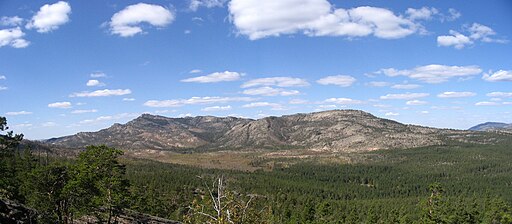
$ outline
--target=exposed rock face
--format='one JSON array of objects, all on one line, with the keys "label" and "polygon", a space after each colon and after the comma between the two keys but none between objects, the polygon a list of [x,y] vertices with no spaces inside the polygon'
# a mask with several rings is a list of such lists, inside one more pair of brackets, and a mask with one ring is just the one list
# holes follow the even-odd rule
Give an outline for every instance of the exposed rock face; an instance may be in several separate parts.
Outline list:
[{"label": "exposed rock face", "polygon": [[512,132],[512,124],[501,123],[497,122],[485,122],[487,123],[483,123],[470,128],[469,130],[476,131],[505,131]]},{"label": "exposed rock face", "polygon": [[5,224],[12,224],[33,223],[37,223],[37,214],[39,214],[35,210],[13,201],[5,199],[0,199],[0,223]]},{"label": "exposed rock face", "polygon": [[430,128],[412,125],[406,125],[393,121],[376,117],[366,112],[355,110],[333,110],[328,111],[304,114],[297,114],[278,117],[268,117],[256,120],[230,117],[223,118],[219,117],[206,116],[179,118],[170,118],[145,114],[123,125],[117,124],[97,132],[85,132],[70,136],[47,140],[46,142],[58,146],[68,148],[82,148],[87,145],[94,144],[104,144],[122,149],[147,149],[168,150],[201,148],[202,149],[256,149],[269,148],[306,149],[328,151],[352,151],[415,147],[442,144],[445,134],[464,134],[464,131],[458,131]]}]

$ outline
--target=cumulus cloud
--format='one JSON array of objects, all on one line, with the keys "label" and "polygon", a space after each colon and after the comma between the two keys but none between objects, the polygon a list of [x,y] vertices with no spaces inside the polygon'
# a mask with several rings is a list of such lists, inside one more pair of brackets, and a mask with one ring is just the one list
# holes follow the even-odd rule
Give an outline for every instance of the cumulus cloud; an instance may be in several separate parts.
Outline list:
[{"label": "cumulus cloud", "polygon": [[74,110],[70,113],[75,114],[91,113],[95,113],[99,111],[95,109],[91,109],[89,110]]},{"label": "cumulus cloud", "polygon": [[381,96],[380,99],[387,100],[409,100],[426,97],[430,95],[429,93],[405,93],[401,94],[388,94],[384,96]]},{"label": "cumulus cloud", "polygon": [[86,91],[82,92],[74,93],[69,96],[72,97],[96,97],[115,96],[119,96],[124,95],[131,94],[131,90],[129,89],[117,89],[113,90],[109,89],[106,89],[102,90],[98,90],[91,92]]},{"label": "cumulus cloud", "polygon": [[2,75],[0,75],[0,80],[5,80],[6,78],[6,76]]},{"label": "cumulus cloud", "polygon": [[0,91],[7,90],[8,88],[9,87],[1,86],[0,87]]},{"label": "cumulus cloud", "polygon": [[[359,37],[373,35],[376,37],[386,39],[395,39],[404,37],[420,31],[422,26],[412,19],[397,15],[389,9],[365,6],[347,9],[341,8],[337,8],[326,0],[282,0],[278,1],[268,0],[232,0],[229,4],[230,17],[239,34],[247,36],[252,40],[275,36],[300,33],[310,36],[332,36]],[[415,20],[421,19],[420,12],[410,12],[415,15]]]},{"label": "cumulus cloud", "polygon": [[360,104],[364,103],[363,102],[359,100],[356,100],[348,98],[330,98],[323,101],[326,103],[331,103],[343,105]]},{"label": "cumulus cloud", "polygon": [[88,83],[87,81],[86,86],[91,86],[89,87],[98,86],[102,86],[106,85],[98,80],[88,80]]},{"label": "cumulus cloud", "polygon": [[352,85],[352,84],[356,82],[356,80],[354,77],[345,75],[338,75],[334,76],[328,76],[317,80],[317,83],[324,85],[335,85],[343,87],[347,87]]},{"label": "cumulus cloud", "polygon": [[476,96],[476,93],[472,92],[459,92],[447,91],[449,92],[444,92],[437,95],[438,97],[443,98],[458,98],[469,97]]},{"label": "cumulus cloud", "polygon": [[417,106],[418,105],[424,105],[428,103],[429,102],[418,100],[409,100],[411,101],[407,101],[406,104],[407,105]]},{"label": "cumulus cloud", "polygon": [[164,27],[168,25],[174,21],[175,17],[174,13],[167,9],[159,5],[155,5],[143,3],[139,3],[137,4],[131,5],[118,12],[113,15],[109,24],[111,33],[118,35],[122,37],[129,37],[144,32],[141,23],[147,23],[151,25],[159,28]]},{"label": "cumulus cloud", "polygon": [[438,83],[447,82],[451,78],[457,77],[462,78],[473,76],[481,73],[483,71],[477,66],[451,66],[435,64],[430,64],[432,65],[421,66],[408,70],[397,70],[393,68],[382,69],[379,71],[385,74],[385,75],[393,77],[398,76],[404,76],[424,82],[434,84]]},{"label": "cumulus cloud", "polygon": [[482,78],[487,81],[493,82],[502,81],[512,81],[512,71],[499,70],[499,71],[493,73],[491,72],[484,74]]},{"label": "cumulus cloud", "polygon": [[300,92],[296,90],[288,90],[280,88],[274,88],[266,86],[263,87],[247,89],[243,91],[243,94],[250,95],[254,95],[273,96],[278,96],[276,95],[283,96],[289,96],[296,95],[300,94]]},{"label": "cumulus cloud", "polygon": [[428,20],[432,19],[433,16],[439,13],[439,12],[436,8],[430,7],[432,8],[427,7],[423,7],[419,9],[409,8],[406,10],[406,14],[407,14],[409,19],[414,20]]},{"label": "cumulus cloud", "polygon": [[396,89],[415,89],[421,87],[421,85],[413,84],[396,84],[392,86],[391,87],[391,88]]},{"label": "cumulus cloud", "polygon": [[20,26],[15,28],[5,29],[1,29],[0,32],[0,47],[7,46],[9,46],[15,48],[24,48],[30,45],[30,42],[22,38],[26,34],[21,30]]},{"label": "cumulus cloud", "polygon": [[71,108],[72,106],[71,102],[54,102],[56,103],[52,103],[48,104],[48,107],[51,108],[59,108],[64,109]]},{"label": "cumulus cloud", "polygon": [[197,11],[198,8],[203,7],[209,8],[218,7],[223,7],[227,0],[190,0],[189,7],[189,9],[193,11]]},{"label": "cumulus cloud", "polygon": [[487,26],[477,23],[473,23],[470,27],[466,28],[468,34],[466,35],[460,33],[456,31],[452,30],[449,31],[450,35],[444,36],[438,36],[437,41],[439,46],[452,46],[457,49],[461,49],[467,46],[474,44],[476,41],[500,43],[505,43],[509,41],[505,39],[498,39],[494,38],[496,32],[491,28]]},{"label": "cumulus cloud", "polygon": [[135,101],[135,98],[123,98],[122,101]]},{"label": "cumulus cloud", "polygon": [[245,88],[260,86],[268,86],[289,87],[300,87],[309,86],[309,84],[306,80],[298,78],[288,77],[271,77],[267,78],[264,78],[254,79],[244,83],[244,84],[240,87]]},{"label": "cumulus cloud", "polygon": [[384,114],[386,115],[384,116],[398,116],[401,114],[393,112],[388,112]]},{"label": "cumulus cloud", "polygon": [[0,25],[7,26],[20,26],[22,24],[24,20],[18,16],[10,17],[9,17],[4,16],[0,18]]},{"label": "cumulus cloud", "polygon": [[236,102],[253,101],[254,99],[255,98],[247,97],[191,97],[193,98],[185,99],[161,100],[150,100],[145,102],[143,106],[154,107],[179,107],[185,105],[206,104],[219,103]]},{"label": "cumulus cloud", "polygon": [[202,108],[201,111],[209,112],[220,111],[225,111],[230,110],[233,108],[229,105],[227,106],[215,106]]},{"label": "cumulus cloud", "polygon": [[486,94],[487,96],[492,97],[512,97],[512,92],[493,92]]},{"label": "cumulus cloud", "polygon": [[453,30],[449,30],[450,35],[437,36],[437,40],[438,46],[446,46],[444,47],[452,46],[456,48],[457,49],[461,49],[468,45],[472,45],[474,43],[473,42],[469,37],[462,34]]},{"label": "cumulus cloud", "polygon": [[60,1],[54,4],[46,4],[42,6],[38,12],[34,15],[30,21],[26,26],[27,29],[36,29],[40,33],[46,33],[58,29],[60,25],[66,24],[69,20],[69,14],[71,14],[71,7],[68,3],[63,1]]},{"label": "cumulus cloud", "polygon": [[223,72],[216,72],[208,75],[189,78],[181,80],[181,82],[188,82],[207,83],[211,83],[229,81],[235,81],[240,79],[240,78],[245,74],[236,72],[225,71]]},{"label": "cumulus cloud", "polygon": [[8,112],[4,114],[11,116],[24,115],[28,115],[32,114],[32,112],[22,111],[19,111],[15,112]]}]

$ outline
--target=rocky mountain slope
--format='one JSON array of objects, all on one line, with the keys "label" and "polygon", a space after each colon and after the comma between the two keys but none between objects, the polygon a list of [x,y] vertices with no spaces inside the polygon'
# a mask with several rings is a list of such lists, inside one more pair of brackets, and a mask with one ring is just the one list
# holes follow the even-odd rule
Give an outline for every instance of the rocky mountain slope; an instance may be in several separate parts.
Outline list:
[{"label": "rocky mountain slope", "polygon": [[102,144],[126,150],[138,149],[175,150],[185,149],[212,150],[224,150],[237,149],[241,150],[256,149],[306,149],[322,151],[351,151],[404,148],[444,144],[448,138],[457,140],[472,132],[430,128],[412,125],[406,125],[390,120],[379,118],[365,112],[356,110],[333,110],[328,111],[304,114],[297,114],[278,117],[268,117],[256,120],[231,117],[220,117],[204,116],[180,118],[170,118],[145,114],[125,124],[117,124],[97,132],[84,132],[69,136],[47,140],[46,143],[63,148],[81,148],[91,144]]},{"label": "rocky mountain slope", "polygon": [[503,123],[495,122],[485,122],[487,123],[483,123],[470,128],[469,130],[476,131],[507,131],[512,132],[512,124]]}]

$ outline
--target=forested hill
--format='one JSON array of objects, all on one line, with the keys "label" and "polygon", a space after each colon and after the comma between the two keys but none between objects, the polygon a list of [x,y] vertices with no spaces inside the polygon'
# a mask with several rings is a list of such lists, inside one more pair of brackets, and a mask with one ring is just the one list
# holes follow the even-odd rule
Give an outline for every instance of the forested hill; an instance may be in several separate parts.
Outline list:
[{"label": "forested hill", "polygon": [[205,116],[178,118],[174,118],[145,114],[125,124],[115,124],[108,128],[95,132],[83,132],[69,136],[51,139],[44,141],[55,147],[68,148],[82,148],[88,145],[103,144],[122,149],[145,149],[168,150],[193,149],[205,150],[210,149],[262,149],[267,148],[308,149],[320,151],[363,151],[396,148],[406,148],[445,144],[448,140],[469,141],[466,136],[484,135],[466,131],[440,129],[403,124],[390,120],[377,117],[369,113],[357,110],[332,110],[327,111],[303,114],[297,114],[278,117],[267,117],[256,120],[242,118]]}]

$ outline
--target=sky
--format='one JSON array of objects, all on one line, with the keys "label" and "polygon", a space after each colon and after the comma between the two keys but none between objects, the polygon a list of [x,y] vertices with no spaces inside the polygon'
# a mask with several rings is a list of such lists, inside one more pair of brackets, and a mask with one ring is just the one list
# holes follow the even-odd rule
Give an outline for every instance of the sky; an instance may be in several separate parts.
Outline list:
[{"label": "sky", "polygon": [[443,128],[465,129],[483,122],[492,121],[512,123],[512,0],[490,1],[408,1],[260,0],[148,0],[143,2],[131,0],[48,1],[44,0],[25,1],[1,0],[0,5],[0,116],[6,116],[10,129],[30,139],[44,139],[106,128],[115,123],[124,123],[145,113],[174,117],[209,115],[253,118],[338,109],[353,109],[364,110],[377,116],[404,123]]}]

